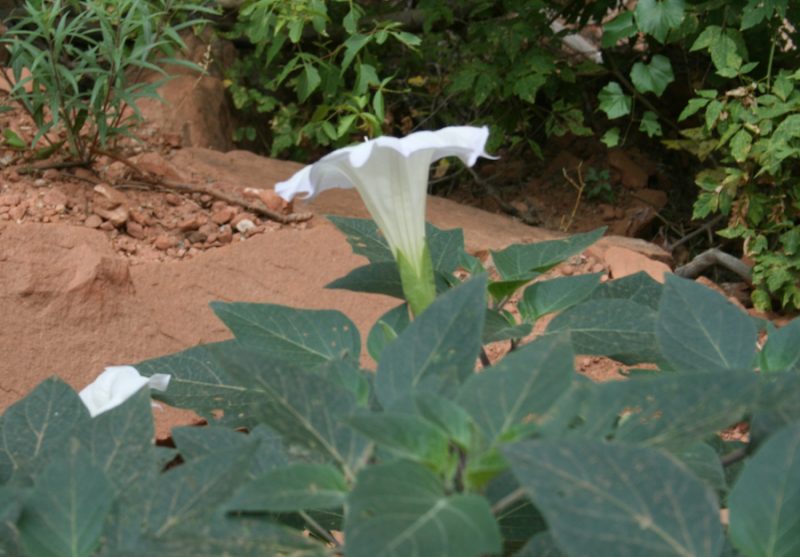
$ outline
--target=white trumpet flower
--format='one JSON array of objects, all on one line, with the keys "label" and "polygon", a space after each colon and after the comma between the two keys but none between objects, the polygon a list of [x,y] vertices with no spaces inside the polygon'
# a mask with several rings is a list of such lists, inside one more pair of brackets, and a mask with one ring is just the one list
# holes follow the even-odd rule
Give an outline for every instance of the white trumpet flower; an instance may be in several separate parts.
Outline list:
[{"label": "white trumpet flower", "polygon": [[81,399],[93,417],[112,409],[120,405],[146,385],[153,389],[164,392],[168,386],[171,376],[167,374],[155,374],[151,377],[143,377],[133,366],[113,366],[106,367],[104,372],[97,377],[94,381],[79,393]]},{"label": "white trumpet flower", "polygon": [[432,131],[415,132],[403,138],[384,136],[332,152],[315,163],[304,168],[287,181],[275,184],[275,192],[288,201],[297,196],[307,200],[330,188],[357,188],[367,208],[387,242],[398,264],[407,300],[416,316],[436,297],[432,266],[425,236],[425,211],[430,163],[449,156],[456,156],[469,166],[473,166],[479,157],[494,158],[484,152],[489,133],[488,128],[461,126]]}]

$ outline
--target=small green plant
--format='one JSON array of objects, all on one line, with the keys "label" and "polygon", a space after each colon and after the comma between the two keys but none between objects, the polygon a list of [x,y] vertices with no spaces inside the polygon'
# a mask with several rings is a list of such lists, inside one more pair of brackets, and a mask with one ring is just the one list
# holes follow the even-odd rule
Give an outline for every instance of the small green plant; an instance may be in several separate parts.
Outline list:
[{"label": "small green plant", "polygon": [[615,203],[615,194],[610,182],[610,172],[606,169],[599,172],[593,167],[589,167],[583,181],[588,186],[585,190],[588,199],[601,196],[610,203]]},{"label": "small green plant", "polygon": [[[530,282],[599,239],[602,230],[561,240],[512,246],[491,254],[500,278],[490,282],[480,262],[464,253],[462,231],[427,228],[440,296],[412,322],[390,248],[371,220],[340,218],[330,219],[368,263],[329,287],[383,293],[402,299],[370,330],[366,348],[378,364],[376,372],[361,369],[362,337],[351,320],[338,311],[297,309],[273,304],[212,303],[211,308],[236,337],[134,365],[143,376],[170,375],[167,392],[153,394],[161,402],[198,412],[210,425],[172,429],[176,449],[155,446],[150,394],[145,388],[117,406],[92,418],[76,392],[53,376],[0,416],[0,547],[6,554],[36,557],[138,555],[269,555],[366,557],[415,554],[421,557],[501,555],[627,555],[650,557],[789,555],[800,541],[796,529],[800,508],[783,503],[797,491],[800,468],[800,319],[769,333],[765,346],[757,353],[759,323],[703,285],[668,274],[663,285],[643,273],[601,284],[599,274]],[[658,369],[630,369],[628,380],[596,384],[574,370],[575,354],[606,355],[626,364],[655,363]],[[512,341],[516,349],[476,375],[475,365],[485,343]],[[725,442],[715,433],[744,419],[751,422],[749,442]],[[518,346],[540,317],[560,311],[540,338]],[[524,287],[518,321],[502,307],[513,292]],[[452,274],[460,265],[473,273],[463,284]],[[720,522],[720,508],[728,508],[729,527]]]},{"label": "small green plant", "polygon": [[[202,7],[173,3],[169,0],[163,6],[143,0],[82,0],[71,3],[60,0],[28,0],[25,5],[26,15],[4,36],[2,43],[10,49],[15,85],[8,100],[17,100],[33,118],[38,130],[32,141],[31,149],[44,137],[52,149],[64,144],[48,137],[49,132],[65,131],[67,144],[73,156],[86,162],[97,156],[97,149],[106,149],[123,136],[135,138],[131,131],[142,119],[135,100],[146,97],[159,98],[156,90],[166,79],[150,83],[136,82],[143,69],[153,69],[163,72],[157,64],[166,63],[199,66],[171,57],[185,46],[177,31],[198,24],[199,20],[174,21],[175,13],[187,10],[209,11]],[[28,69],[30,76],[23,78],[23,69]],[[169,57],[155,59],[159,53]]]}]

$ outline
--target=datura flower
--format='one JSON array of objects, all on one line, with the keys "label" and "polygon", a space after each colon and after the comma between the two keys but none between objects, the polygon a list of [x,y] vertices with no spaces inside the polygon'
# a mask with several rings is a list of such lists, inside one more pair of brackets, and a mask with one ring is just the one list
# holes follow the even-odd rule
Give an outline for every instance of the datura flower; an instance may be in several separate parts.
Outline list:
[{"label": "datura flower", "polygon": [[432,263],[425,235],[425,214],[429,169],[432,162],[448,156],[455,156],[469,166],[473,166],[479,157],[494,158],[484,152],[489,133],[488,128],[462,126],[414,133],[402,138],[384,136],[332,152],[315,163],[304,168],[287,181],[276,184],[274,191],[289,202],[296,196],[309,200],[329,188],[356,188],[381,232],[386,239],[399,268],[405,296],[415,316],[424,310],[435,298],[435,287]]},{"label": "datura flower", "polygon": [[133,366],[110,366],[90,384],[79,393],[81,399],[93,417],[112,409],[120,405],[146,385],[153,389],[166,392],[171,376],[167,374],[155,374],[151,377],[143,377]]}]

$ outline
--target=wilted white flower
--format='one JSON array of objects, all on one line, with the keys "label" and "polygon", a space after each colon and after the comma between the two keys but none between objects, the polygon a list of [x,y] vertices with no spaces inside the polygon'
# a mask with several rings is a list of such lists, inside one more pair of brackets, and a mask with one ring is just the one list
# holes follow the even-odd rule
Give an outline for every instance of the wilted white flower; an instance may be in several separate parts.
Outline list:
[{"label": "wilted white flower", "polygon": [[[484,152],[489,133],[488,128],[462,126],[413,133],[402,138],[384,136],[332,152],[315,163],[304,168],[287,181],[275,184],[275,192],[288,201],[297,196],[309,199],[330,188],[356,188],[388,244],[403,273],[403,260],[408,264],[416,277],[420,279],[427,274],[426,263],[430,266],[425,237],[425,210],[429,169],[432,162],[448,156],[456,156],[469,166],[474,165],[478,157],[494,158]],[[432,268],[430,274],[430,288],[435,296]],[[404,276],[404,291],[407,286]]]},{"label": "wilted white flower", "polygon": [[171,376],[167,374],[155,374],[151,377],[143,377],[133,366],[109,366],[89,385],[79,393],[80,398],[89,410],[92,417],[96,416],[120,405],[146,385],[159,391],[166,391]]}]

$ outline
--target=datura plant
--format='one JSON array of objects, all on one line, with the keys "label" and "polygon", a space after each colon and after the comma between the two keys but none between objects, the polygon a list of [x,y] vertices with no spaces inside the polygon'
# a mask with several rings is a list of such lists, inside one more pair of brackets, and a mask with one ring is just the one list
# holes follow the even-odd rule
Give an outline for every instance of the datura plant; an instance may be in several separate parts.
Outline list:
[{"label": "datura plant", "polygon": [[288,201],[299,195],[308,200],[330,188],[356,188],[381,232],[386,239],[399,268],[403,291],[414,315],[419,315],[436,297],[434,271],[425,232],[425,211],[430,163],[449,156],[456,156],[465,164],[473,166],[479,157],[492,158],[483,151],[489,136],[488,127],[457,126],[435,131],[422,131],[400,138],[384,136],[335,151],[295,174],[290,180],[276,184],[275,191]]},{"label": "datura plant", "polygon": [[109,366],[89,385],[80,392],[79,396],[93,418],[120,405],[146,385],[153,389],[163,392],[167,390],[171,375],[163,374],[156,374],[151,377],[143,377],[133,366]]}]

